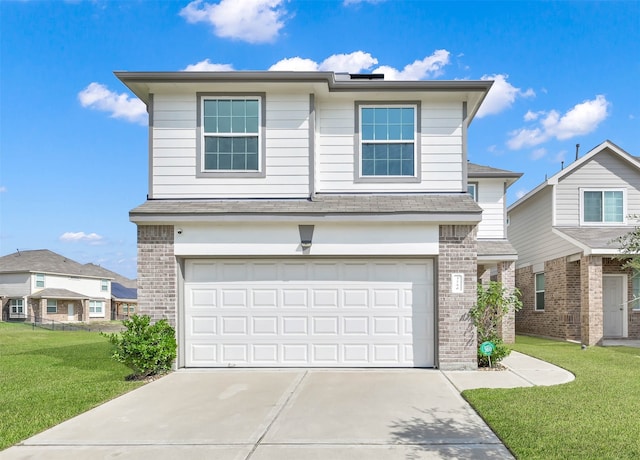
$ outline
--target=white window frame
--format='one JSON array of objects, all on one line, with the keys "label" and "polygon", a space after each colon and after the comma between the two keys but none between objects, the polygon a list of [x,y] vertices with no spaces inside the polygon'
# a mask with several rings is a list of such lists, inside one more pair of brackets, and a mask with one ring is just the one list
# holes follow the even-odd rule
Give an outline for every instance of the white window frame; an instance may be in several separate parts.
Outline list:
[{"label": "white window frame", "polygon": [[[469,182],[467,186],[467,191],[476,202],[478,202],[478,183],[476,182]],[[470,189],[474,189],[471,193]]]},{"label": "white window frame", "polygon": [[[420,182],[421,178],[421,104],[417,101],[395,101],[391,102],[379,101],[356,101],[355,106],[355,114],[356,120],[355,125],[357,142],[355,155],[357,164],[355,182],[389,182],[393,183],[402,182]],[[363,140],[362,135],[362,110],[368,108],[412,108],[414,114],[413,157],[413,175],[363,175],[363,163],[362,148],[363,144],[388,144],[392,143],[405,144],[410,144],[405,140]]]},{"label": "white window frame", "polygon": [[[580,224],[586,226],[621,226],[627,224],[627,197],[626,190],[621,188],[580,188]],[[585,222],[584,218],[585,210],[585,192],[599,192],[603,194],[606,192],[621,192],[623,205],[622,216],[622,221],[610,222],[604,221],[605,210],[602,208],[603,221],[597,222]],[[604,205],[604,198],[603,200],[603,207]]]},{"label": "white window frame", "polygon": [[[105,313],[105,301],[103,300],[90,300],[89,303],[89,317],[104,317]],[[99,310],[98,312],[98,308],[99,306]]]},{"label": "white window frame", "polygon": [[[196,177],[243,177],[247,178],[260,177],[266,177],[265,169],[266,155],[265,139],[266,93],[197,93],[198,103],[198,111],[197,116],[198,127],[197,148]],[[205,101],[210,100],[235,100],[256,100],[258,103],[258,131],[257,135],[258,147],[258,166],[257,170],[237,170],[233,169],[227,170],[209,170],[205,169],[205,138],[208,136],[229,137],[243,137],[256,135],[253,133],[205,133],[204,119],[205,115],[204,111]]]},{"label": "white window frame", "polygon": [[109,281],[105,279],[102,279],[101,282],[101,291],[104,292],[108,292],[109,288]]},{"label": "white window frame", "polygon": [[[545,302],[544,295],[546,288],[546,278],[544,272],[538,272],[534,274],[534,311],[545,311]],[[538,296],[539,292],[543,294],[543,303],[542,308],[538,308]],[[544,289],[539,290],[538,285],[538,276],[542,276],[544,284]]]},{"label": "white window frame", "polygon": [[[9,314],[10,318],[26,318],[25,302],[23,298],[13,298],[9,300]],[[16,310],[14,313],[14,309]]]},{"label": "white window frame", "polygon": [[[58,313],[57,300],[55,299],[46,299],[47,303],[46,308],[46,313],[49,314],[53,314]],[[53,302],[53,306],[50,306],[50,302]],[[50,311],[50,308],[53,308],[53,311]]]},{"label": "white window frame", "polygon": [[[46,284],[46,278],[44,273],[37,273],[33,276],[35,276],[35,288],[44,288]],[[41,283],[41,285],[38,284]]]}]

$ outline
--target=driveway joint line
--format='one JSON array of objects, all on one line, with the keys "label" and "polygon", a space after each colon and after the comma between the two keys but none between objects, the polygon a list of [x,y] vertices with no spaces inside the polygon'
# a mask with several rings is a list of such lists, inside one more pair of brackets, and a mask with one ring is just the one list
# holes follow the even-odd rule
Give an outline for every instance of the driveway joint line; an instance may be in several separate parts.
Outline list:
[{"label": "driveway joint line", "polygon": [[285,400],[280,406],[276,413],[269,424],[267,426],[262,434],[255,443],[253,447],[245,459],[245,460],[249,460],[253,455],[259,446],[261,445],[262,441],[273,425],[279,417],[308,374],[310,370],[305,370],[301,376],[296,379],[298,380],[294,382],[293,387],[287,396]]}]

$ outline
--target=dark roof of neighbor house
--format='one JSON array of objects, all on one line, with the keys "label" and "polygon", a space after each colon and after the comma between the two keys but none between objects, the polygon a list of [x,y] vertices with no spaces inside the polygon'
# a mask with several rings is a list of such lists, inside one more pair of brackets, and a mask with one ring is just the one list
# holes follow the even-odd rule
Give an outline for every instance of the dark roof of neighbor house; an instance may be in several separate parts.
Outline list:
[{"label": "dark roof of neighbor house", "polygon": [[34,293],[29,297],[39,299],[88,299],[89,296],[71,291],[66,289],[52,288],[47,288]]},{"label": "dark roof of neighbor house", "polygon": [[0,273],[23,272],[51,273],[99,278],[104,276],[97,273],[92,267],[88,267],[73,260],[46,249],[36,250],[18,251],[14,253],[0,257]]},{"label": "dark roof of neighbor house", "polygon": [[614,240],[632,231],[633,227],[554,227],[553,229],[564,238],[575,244],[597,250],[611,250],[616,253],[621,246]]},{"label": "dark roof of neighbor house", "polygon": [[112,282],[111,286],[111,290],[112,298],[122,301],[127,300],[134,301],[132,300],[137,300],[137,288],[126,287],[121,284],[117,282]]},{"label": "dark roof of neighbor house", "polygon": [[169,199],[149,200],[129,212],[132,221],[154,220],[175,218],[208,219],[218,217],[247,215],[254,216],[296,216],[322,217],[331,216],[360,216],[367,215],[376,216],[415,215],[424,217],[431,215],[436,219],[449,215],[463,216],[467,221],[479,222],[482,210],[476,202],[466,193],[458,194],[399,194],[377,195],[316,195],[311,199],[203,199],[189,200]]}]

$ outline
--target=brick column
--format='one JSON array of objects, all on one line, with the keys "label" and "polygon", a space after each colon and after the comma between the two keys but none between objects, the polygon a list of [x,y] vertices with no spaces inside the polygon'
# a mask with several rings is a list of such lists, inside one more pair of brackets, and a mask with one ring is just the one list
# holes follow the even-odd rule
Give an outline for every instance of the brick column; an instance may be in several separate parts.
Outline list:
[{"label": "brick column", "polygon": [[[439,230],[438,287],[438,358],[439,368],[443,370],[454,370],[477,369],[477,332],[468,314],[469,309],[473,306],[477,299],[477,251],[476,226],[466,225],[442,225]],[[452,293],[451,276],[454,272],[464,274],[464,284],[463,293]]]},{"label": "brick column", "polygon": [[174,227],[170,225],[138,225],[138,310],[140,314],[149,315],[153,320],[168,319],[172,326],[176,328],[177,270],[176,259],[174,253]]},{"label": "brick column", "polygon": [[603,307],[602,284],[602,257],[598,256],[586,256],[581,258],[581,343],[590,346],[600,344],[603,337]]},{"label": "brick column", "polygon": [[[514,292],[515,286],[515,263],[512,261],[504,261],[497,264],[497,280],[505,289],[507,294],[510,295]],[[512,307],[509,312],[503,317],[499,327],[500,327],[500,336],[505,343],[515,343],[515,311]]]}]

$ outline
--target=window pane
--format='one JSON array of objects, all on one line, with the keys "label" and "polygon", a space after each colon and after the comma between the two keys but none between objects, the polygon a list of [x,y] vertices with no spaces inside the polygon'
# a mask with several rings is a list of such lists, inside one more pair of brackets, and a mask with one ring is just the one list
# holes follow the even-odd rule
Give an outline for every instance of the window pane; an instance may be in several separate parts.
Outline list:
[{"label": "window pane", "polygon": [[231,101],[229,100],[219,100],[217,101],[218,105],[218,111],[217,115],[220,116],[229,117],[232,115],[231,110]]},{"label": "window pane", "polygon": [[374,169],[375,175],[380,175],[384,176],[388,175],[388,172],[387,167],[388,163],[387,160],[374,160]]},{"label": "window pane", "polygon": [[540,274],[536,274],[535,283],[536,281],[536,291],[544,291],[545,289],[545,282],[544,273],[538,273]]},{"label": "window pane", "polygon": [[249,170],[258,170],[258,157],[257,153],[255,154],[247,154],[246,158],[247,160],[246,169]]},{"label": "window pane", "polygon": [[398,176],[402,174],[402,164],[401,160],[390,160],[388,163],[388,173],[389,175]]},{"label": "window pane", "polygon": [[232,139],[227,137],[220,137],[222,138],[217,138],[218,142],[217,152],[221,153],[231,153],[232,151]]},{"label": "window pane", "polygon": [[402,149],[401,147],[402,153],[402,159],[405,160],[409,160],[413,161],[414,159],[414,148],[413,144],[402,144]]},{"label": "window pane", "polygon": [[362,156],[363,160],[370,160],[374,158],[374,146],[371,144],[363,144],[362,147]]},{"label": "window pane", "polygon": [[377,126],[379,124],[386,125],[388,120],[387,117],[387,109],[385,108],[375,108],[374,111],[374,122]]},{"label": "window pane", "polygon": [[249,100],[247,101],[246,102],[246,116],[249,117],[254,117],[257,119],[259,111],[259,104],[257,100]]},{"label": "window pane", "polygon": [[590,191],[584,191],[584,211],[583,216],[585,222],[602,222],[602,193],[597,191],[596,192]]},{"label": "window pane", "polygon": [[374,147],[374,158],[377,160],[386,160],[388,157],[388,145],[386,144],[375,144]]},{"label": "window pane", "polygon": [[374,128],[374,139],[377,140],[388,140],[387,125],[385,124],[376,124]]},{"label": "window pane", "polygon": [[364,159],[362,162],[362,175],[365,176],[370,176],[374,175],[374,161],[371,159]]},{"label": "window pane", "polygon": [[401,139],[404,140],[413,140],[414,138],[414,128],[413,124],[409,125],[404,125],[402,126],[402,130]]},{"label": "window pane", "polygon": [[225,117],[218,117],[218,122],[217,131],[215,132],[222,133],[230,133],[231,131],[231,117],[227,116],[223,116]]},{"label": "window pane", "polygon": [[230,170],[231,168],[232,163],[231,161],[232,155],[230,154],[222,154],[218,155],[218,164],[217,168],[213,168],[211,169]]},{"label": "window pane", "polygon": [[402,120],[402,109],[400,108],[389,108],[388,110],[387,108],[388,118],[388,123],[391,124],[401,124]]},{"label": "window pane", "polygon": [[207,117],[213,117],[217,116],[217,101],[215,100],[205,100],[204,103],[204,116]]},{"label": "window pane", "polygon": [[390,160],[401,159],[402,147],[404,147],[400,144],[392,144],[388,145],[388,156]]},{"label": "window pane", "polygon": [[246,160],[245,155],[241,154],[236,154],[232,156],[232,168],[230,169],[237,170],[245,170],[246,168]]},{"label": "window pane", "polygon": [[363,124],[362,127],[362,131],[361,135],[363,140],[373,140],[374,138],[374,128],[372,124]]},{"label": "window pane", "polygon": [[245,119],[242,115],[242,117],[241,117],[236,116],[232,117],[232,132],[235,133],[242,133],[246,132],[245,125]]},{"label": "window pane", "polygon": [[205,133],[215,133],[217,130],[217,117],[205,117],[204,120],[204,129]]},{"label": "window pane", "polygon": [[620,191],[604,191],[604,222],[623,222],[623,193]]},{"label": "window pane", "polygon": [[544,292],[539,292],[537,293],[536,294],[536,304],[535,306],[536,310],[544,310],[545,307],[544,302]]},{"label": "window pane", "polygon": [[244,132],[251,133],[258,133],[258,117],[256,116],[254,117],[247,117],[246,120],[246,131]]},{"label": "window pane", "polygon": [[402,160],[402,175],[407,176],[413,176],[414,174],[414,164],[413,160]]},{"label": "window pane", "polygon": [[233,138],[232,141],[232,152],[235,153],[246,153],[246,138]]},{"label": "window pane", "polygon": [[402,138],[402,129],[401,125],[397,124],[390,124],[388,127],[388,139],[393,140],[401,140]]},{"label": "window pane", "polygon": [[373,124],[374,120],[374,109],[370,108],[362,108],[361,113],[362,124]]},{"label": "window pane", "polygon": [[233,100],[232,102],[231,100],[232,109],[231,107],[232,112],[232,116],[236,117],[240,117],[244,118],[246,114],[245,110],[245,106],[246,102],[243,100]]},{"label": "window pane", "polygon": [[247,137],[246,140],[246,151],[249,153],[255,153],[257,158],[258,150],[258,138],[257,136],[255,137]]}]

